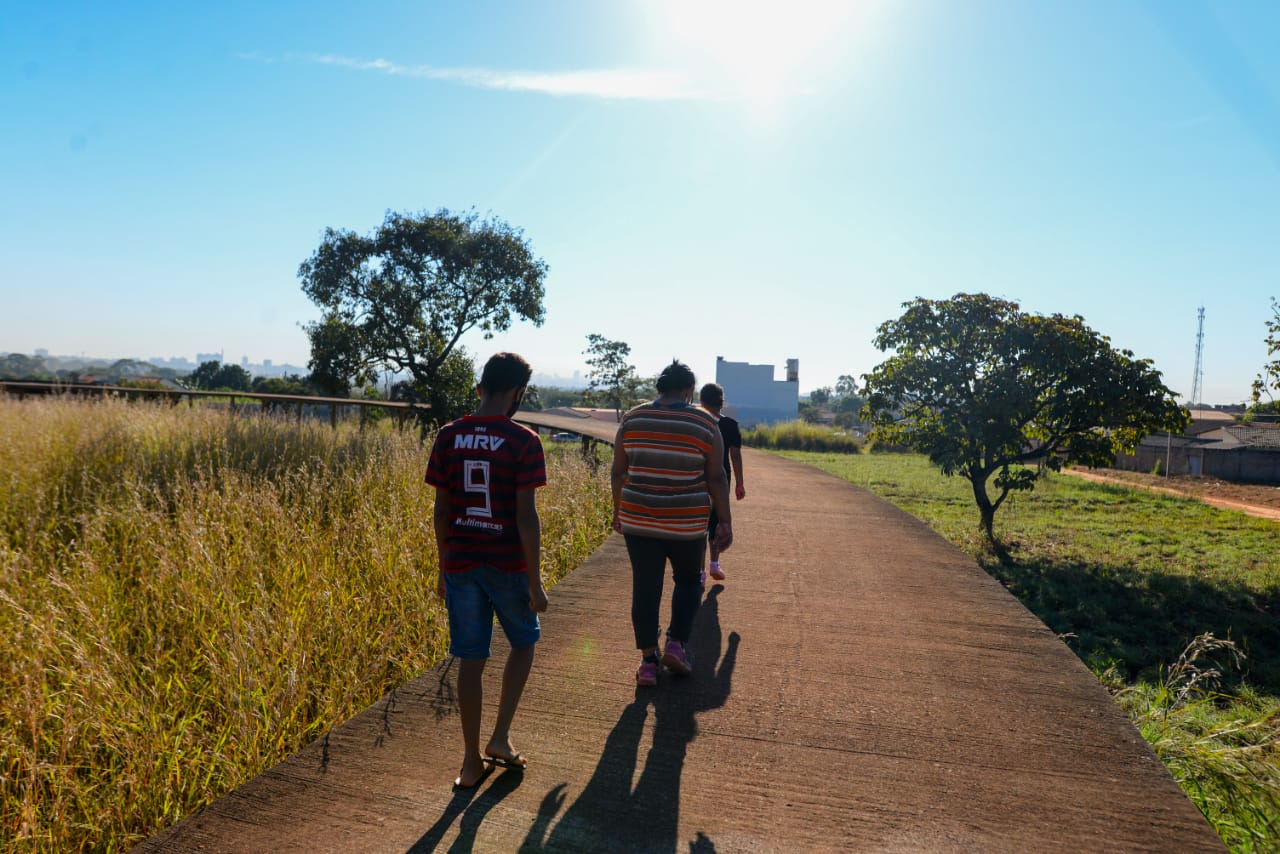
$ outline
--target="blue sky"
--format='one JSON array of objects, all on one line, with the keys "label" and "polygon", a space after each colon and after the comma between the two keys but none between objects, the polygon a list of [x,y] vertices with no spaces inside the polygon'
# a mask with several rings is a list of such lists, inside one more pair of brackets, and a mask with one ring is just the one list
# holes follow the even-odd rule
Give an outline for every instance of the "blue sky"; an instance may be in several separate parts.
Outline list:
[{"label": "blue sky", "polygon": [[309,346],[300,325],[317,317],[295,274],[328,227],[371,232],[389,211],[476,210],[520,227],[548,268],[545,324],[465,343],[479,359],[496,349],[520,349],[540,371],[565,375],[581,368],[588,333],[626,341],[644,374],[677,356],[711,380],[715,357],[778,365],[798,357],[803,391],[868,371],[883,358],[870,340],[908,299],[984,290],[1036,312],[1078,314],[1117,345],[1153,361],[1175,391],[1191,392],[1198,306],[1205,306],[1204,401],[1240,402],[1266,357],[1264,322],[1280,289],[1280,3],[1266,2],[1024,2],[1009,0],[784,3],[551,0],[540,3],[7,3],[0,26],[0,350],[146,358],[223,351],[228,359],[306,364]]}]

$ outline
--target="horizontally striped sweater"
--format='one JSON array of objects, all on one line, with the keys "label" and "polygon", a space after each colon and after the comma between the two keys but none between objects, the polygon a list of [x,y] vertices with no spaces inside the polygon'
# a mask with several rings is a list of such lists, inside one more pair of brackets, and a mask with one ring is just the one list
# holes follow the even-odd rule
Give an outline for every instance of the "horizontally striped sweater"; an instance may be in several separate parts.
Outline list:
[{"label": "horizontally striped sweater", "polygon": [[623,533],[665,539],[696,539],[706,535],[711,503],[706,480],[706,469],[718,430],[714,417],[703,410],[687,404],[667,406],[650,403],[635,407],[624,415],[619,438],[627,459],[627,474],[622,488],[618,516]]}]

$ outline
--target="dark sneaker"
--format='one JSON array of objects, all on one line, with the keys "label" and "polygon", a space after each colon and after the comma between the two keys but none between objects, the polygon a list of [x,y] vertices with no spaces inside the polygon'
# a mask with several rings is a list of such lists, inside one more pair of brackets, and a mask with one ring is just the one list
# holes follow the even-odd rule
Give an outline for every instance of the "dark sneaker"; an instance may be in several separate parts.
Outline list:
[{"label": "dark sneaker", "polygon": [[677,675],[689,675],[693,670],[682,643],[674,640],[668,639],[661,662],[668,670]]},{"label": "dark sneaker", "polygon": [[659,671],[659,664],[655,661],[643,659],[636,673],[636,684],[639,686],[653,686],[657,684]]}]

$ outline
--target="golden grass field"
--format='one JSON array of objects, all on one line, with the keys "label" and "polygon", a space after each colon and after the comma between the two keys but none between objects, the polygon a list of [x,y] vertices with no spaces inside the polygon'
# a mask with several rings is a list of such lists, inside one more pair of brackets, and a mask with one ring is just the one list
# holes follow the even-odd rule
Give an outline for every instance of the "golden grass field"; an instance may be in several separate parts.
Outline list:
[{"label": "golden grass field", "polygon": [[[231,414],[224,408],[0,398],[0,837],[3,851],[121,851],[263,771],[443,657],[447,631],[442,602],[435,597],[436,556],[431,521],[433,491],[421,482],[428,450],[416,433]],[[552,584],[584,559],[608,534],[610,502],[606,471],[548,443],[549,485],[538,494],[543,526],[544,571]]]}]

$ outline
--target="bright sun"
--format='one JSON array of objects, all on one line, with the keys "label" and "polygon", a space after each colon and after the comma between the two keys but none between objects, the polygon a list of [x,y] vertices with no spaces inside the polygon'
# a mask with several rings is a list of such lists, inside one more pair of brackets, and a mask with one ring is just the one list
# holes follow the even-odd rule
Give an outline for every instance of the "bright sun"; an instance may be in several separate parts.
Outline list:
[{"label": "bright sun", "polygon": [[791,0],[782,3],[753,0],[675,0],[661,4],[660,36],[669,40],[666,47],[676,49],[679,55],[672,58],[687,64],[698,77],[709,79],[716,93],[748,102],[754,109],[767,109],[807,86],[812,75],[831,66],[848,35],[850,20],[869,5],[852,0]]}]

